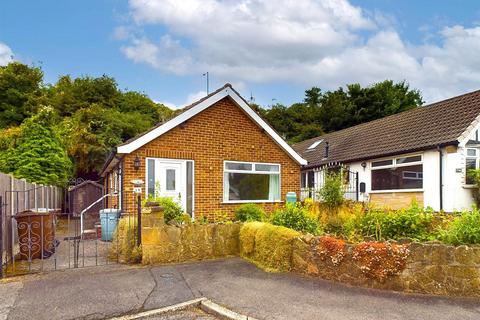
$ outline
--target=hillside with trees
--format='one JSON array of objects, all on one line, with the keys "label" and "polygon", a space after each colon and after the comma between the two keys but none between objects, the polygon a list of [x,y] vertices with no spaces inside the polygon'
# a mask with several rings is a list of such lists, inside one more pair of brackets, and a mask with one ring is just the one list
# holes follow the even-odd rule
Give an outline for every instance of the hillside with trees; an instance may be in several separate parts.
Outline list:
[{"label": "hillside with trees", "polygon": [[[116,145],[174,116],[176,112],[161,104],[156,103],[143,93],[119,89],[115,79],[107,76],[95,77],[86,76],[74,78],[67,75],[60,77],[56,83],[48,84],[44,82],[42,70],[38,67],[13,62],[0,68],[0,172],[9,173],[32,182],[61,185],[70,177],[98,178],[98,173],[111,149]],[[395,83],[388,80],[363,88],[357,83],[332,91],[322,92],[320,88],[314,87],[306,90],[303,101],[287,106],[277,104],[267,107],[252,105],[284,138],[293,143],[407,110],[422,105],[422,99],[419,91],[410,89],[406,82]]]},{"label": "hillside with trees", "polygon": [[172,118],[175,112],[163,105],[154,102],[145,94],[133,91],[123,91],[119,89],[115,79],[105,76],[95,78],[86,76],[77,78],[62,76],[55,84],[44,84],[43,73],[40,68],[14,62],[0,68],[0,172],[11,173],[17,177],[36,182],[56,184],[62,184],[71,176],[98,179],[98,173],[112,147],[146,130],[159,122]]},{"label": "hillside with trees", "polygon": [[303,102],[295,103],[288,107],[277,103],[269,108],[257,108],[261,115],[290,143],[295,143],[327,133],[339,130],[411,109],[423,105],[422,96],[418,90],[410,89],[406,82],[395,83],[389,79],[368,87],[362,87],[358,84],[347,85],[345,89],[340,87],[336,90],[323,92],[317,87],[313,87],[305,91],[305,96]]}]

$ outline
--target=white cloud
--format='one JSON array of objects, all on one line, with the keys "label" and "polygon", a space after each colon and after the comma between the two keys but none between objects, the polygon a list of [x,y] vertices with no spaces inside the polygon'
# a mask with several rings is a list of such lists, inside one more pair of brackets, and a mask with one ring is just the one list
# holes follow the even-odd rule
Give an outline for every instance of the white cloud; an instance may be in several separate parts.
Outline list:
[{"label": "white cloud", "polygon": [[199,100],[207,95],[206,91],[201,90],[203,91],[194,92],[187,95],[187,99],[183,103],[179,104],[176,104],[172,102],[166,101],[156,101],[154,102],[160,103],[174,110],[183,108]]},{"label": "white cloud", "polygon": [[446,27],[438,32],[439,44],[412,45],[400,37],[395,28],[398,24],[395,18],[377,11],[371,14],[345,0],[281,0],[277,1],[257,0],[226,1],[212,0],[163,0],[130,0],[131,15],[137,27],[159,25],[167,29],[167,33],[156,41],[144,35],[135,37],[121,48],[124,54],[136,63],[146,63],[161,71],[178,75],[198,74],[208,71],[220,82],[246,83],[250,82],[265,83],[275,82],[300,83],[306,86],[317,85],[327,89],[354,82],[366,85],[386,79],[407,80],[412,86],[420,89],[427,101],[437,100],[478,88],[480,80],[480,27],[466,28],[462,26]]},{"label": "white cloud", "polygon": [[0,43],[0,66],[6,65],[7,64],[12,61],[13,61],[13,53],[9,46],[1,42]]},{"label": "white cloud", "polygon": [[185,105],[188,105],[199,100],[207,95],[207,92],[205,91],[197,91],[199,92],[192,93],[187,96],[187,99]]}]

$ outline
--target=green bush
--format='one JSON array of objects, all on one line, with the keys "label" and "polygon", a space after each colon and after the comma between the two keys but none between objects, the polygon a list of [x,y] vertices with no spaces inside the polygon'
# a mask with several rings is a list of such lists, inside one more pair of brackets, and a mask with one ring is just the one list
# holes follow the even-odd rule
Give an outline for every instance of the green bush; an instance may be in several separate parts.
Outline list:
[{"label": "green bush", "polygon": [[431,240],[435,238],[435,232],[433,229],[433,221],[434,219],[433,210],[429,208],[425,209],[420,207],[414,203],[408,209],[385,211],[387,210],[371,210],[364,215],[359,221],[359,227],[360,231],[363,236],[373,236],[378,240],[382,240],[408,238],[421,241],[427,240]]},{"label": "green bush", "polygon": [[144,200],[144,204],[150,202],[156,203],[163,208],[164,212],[164,219],[165,223],[170,223],[168,222],[175,221],[179,223],[183,223],[185,219],[184,212],[180,205],[170,197],[149,197]]},{"label": "green bush", "polygon": [[275,211],[271,218],[271,223],[278,226],[282,226],[296,230],[305,233],[310,233],[314,235],[318,235],[321,230],[318,220],[311,216],[310,216],[308,208],[304,207],[299,203],[296,204],[290,203],[283,208]]},{"label": "green bush", "polygon": [[452,220],[444,229],[440,231],[440,239],[445,242],[456,245],[465,244],[480,244],[480,212],[476,207],[470,212],[463,212],[457,217]]},{"label": "green bush", "polygon": [[335,210],[339,208],[343,204],[344,200],[343,182],[342,181],[341,175],[334,173],[330,173],[326,175],[324,184],[322,188],[320,189],[319,194],[321,198],[323,203],[331,210]]},{"label": "green bush", "polygon": [[302,234],[291,229],[266,223],[256,222],[244,223],[240,230],[240,253],[242,257],[254,263],[258,266],[267,271],[275,272],[282,271],[289,271],[291,267],[293,244],[294,239]]},{"label": "green bush", "polygon": [[235,211],[235,219],[239,221],[245,222],[252,221],[261,221],[265,215],[265,213],[262,208],[255,204],[249,203],[251,204],[246,204],[242,205],[237,209]]}]

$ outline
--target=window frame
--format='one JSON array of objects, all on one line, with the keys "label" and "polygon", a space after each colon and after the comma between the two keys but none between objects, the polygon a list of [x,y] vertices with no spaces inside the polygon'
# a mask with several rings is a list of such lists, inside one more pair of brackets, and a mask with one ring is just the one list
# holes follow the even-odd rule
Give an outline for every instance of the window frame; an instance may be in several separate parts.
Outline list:
[{"label": "window frame", "polygon": [[[370,162],[370,166],[369,164],[370,170],[370,193],[382,193],[415,192],[421,192],[424,190],[423,183],[423,161],[424,159],[423,154],[411,154],[407,155],[400,155],[392,157],[386,158],[376,159]],[[422,171],[421,175],[422,183],[422,188],[395,189],[389,189],[373,190],[373,183],[372,174],[374,170],[397,168],[402,167],[414,166],[417,165],[422,165]],[[409,158],[412,157],[420,157],[420,161],[416,161],[401,163],[397,163],[398,159],[405,158]],[[373,163],[382,161],[386,161],[388,160],[392,160],[392,165],[377,166],[373,166]]]},{"label": "window frame", "polygon": [[[223,160],[222,185],[222,195],[223,203],[231,204],[238,203],[277,203],[282,202],[281,197],[282,193],[282,189],[281,164],[277,163],[257,162],[241,161],[227,160]],[[277,200],[271,200],[267,199],[263,200],[233,200],[225,199],[225,181],[226,177],[225,173],[238,173],[271,175],[272,174],[277,174],[279,177],[279,192],[280,198]],[[252,164],[252,170],[239,170],[227,169],[226,166],[227,163],[233,163]],[[278,166],[278,172],[274,171],[259,171],[255,170],[255,164],[268,165],[273,165]]]},{"label": "window frame", "polygon": [[[475,186],[475,183],[467,183],[468,173],[466,167],[467,163],[467,159],[475,159],[475,170],[480,168],[480,150],[479,148],[467,147],[465,149],[465,163],[464,168],[465,172],[465,176],[463,180],[463,184],[466,186],[471,187]],[[475,156],[469,156],[468,154],[468,150],[475,150]]]}]

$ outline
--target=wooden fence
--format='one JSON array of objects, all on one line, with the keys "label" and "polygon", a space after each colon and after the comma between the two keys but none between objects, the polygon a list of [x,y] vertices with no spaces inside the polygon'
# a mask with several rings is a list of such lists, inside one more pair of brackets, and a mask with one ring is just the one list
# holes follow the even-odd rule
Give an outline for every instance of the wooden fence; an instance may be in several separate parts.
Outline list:
[{"label": "wooden fence", "polygon": [[46,186],[33,183],[29,183],[22,179],[17,179],[10,175],[6,174],[0,173],[0,193],[1,201],[0,206],[1,218],[1,229],[2,247],[0,251],[3,251],[1,257],[1,262],[0,266],[3,265],[6,251],[11,249],[12,245],[14,246],[18,243],[16,237],[9,237],[13,232],[6,232],[15,228],[14,219],[9,218],[19,212],[27,210],[45,211],[52,210],[58,211],[62,209],[63,201],[63,188],[55,186]]}]

